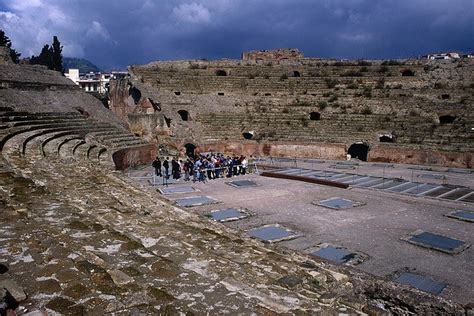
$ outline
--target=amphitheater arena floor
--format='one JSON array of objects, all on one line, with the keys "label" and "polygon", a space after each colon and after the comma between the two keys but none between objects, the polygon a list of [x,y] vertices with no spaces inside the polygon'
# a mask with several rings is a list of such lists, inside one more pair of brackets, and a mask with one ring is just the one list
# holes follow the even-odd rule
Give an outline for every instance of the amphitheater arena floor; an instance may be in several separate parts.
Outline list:
[{"label": "amphitheater arena floor", "polygon": [[[413,195],[370,188],[354,187],[344,189],[292,180],[270,178],[255,174],[212,180],[205,183],[184,183],[182,179],[174,184],[169,184],[168,188],[191,187],[196,191],[163,195],[163,199],[171,201],[185,197],[205,196],[215,199],[219,203],[185,208],[204,217],[212,211],[230,208],[243,208],[252,215],[243,219],[222,223],[227,229],[234,230],[243,235],[247,235],[249,230],[266,225],[278,224],[296,233],[296,238],[275,243],[277,247],[286,247],[309,254],[325,246],[339,247],[356,255],[354,260],[349,260],[345,265],[392,281],[404,272],[410,272],[447,285],[439,295],[461,303],[468,303],[474,296],[472,284],[474,277],[474,246],[474,235],[473,222],[447,217],[446,214],[459,210],[474,212],[474,203]],[[428,184],[464,186],[473,189],[474,179],[469,170],[449,170],[445,168],[432,169],[425,167],[363,163],[350,163],[327,161],[294,161],[285,159],[278,161],[265,161],[275,167],[290,169],[313,169],[331,172],[346,172],[351,174],[400,179]],[[463,246],[452,254],[406,242],[414,232],[427,232],[463,241]],[[333,209],[318,205],[319,202],[334,197],[360,202],[360,206],[344,209]],[[150,186],[148,178],[152,173],[151,168],[130,172],[131,177],[144,176],[140,181]],[[258,185],[241,188],[229,185],[229,181],[250,180]],[[164,188],[160,178],[156,180],[157,196],[160,188]]]}]

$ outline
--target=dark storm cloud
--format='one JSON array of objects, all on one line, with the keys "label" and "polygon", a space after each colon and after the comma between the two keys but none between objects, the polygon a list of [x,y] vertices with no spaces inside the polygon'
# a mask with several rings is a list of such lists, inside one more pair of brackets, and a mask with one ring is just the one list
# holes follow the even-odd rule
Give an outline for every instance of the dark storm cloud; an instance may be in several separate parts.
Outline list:
[{"label": "dark storm cloud", "polygon": [[435,51],[445,51],[460,50],[466,52],[474,50],[474,1],[468,0],[273,0],[193,0],[186,1],[118,0],[103,1],[89,0],[3,0],[0,6],[0,28],[4,29],[13,41],[15,47],[26,56],[37,54],[44,43],[50,43],[53,35],[58,35],[63,45],[65,55],[84,57],[106,68],[121,67],[131,64],[140,64],[159,59],[205,58],[238,58],[243,50],[295,47],[300,49],[308,56],[338,58],[385,58],[408,57]]}]

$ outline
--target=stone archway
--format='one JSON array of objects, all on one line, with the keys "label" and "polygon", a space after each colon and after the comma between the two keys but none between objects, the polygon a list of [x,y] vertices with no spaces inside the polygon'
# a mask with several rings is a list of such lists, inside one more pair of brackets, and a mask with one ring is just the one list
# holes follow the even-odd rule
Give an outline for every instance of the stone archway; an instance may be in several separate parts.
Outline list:
[{"label": "stone archway", "polygon": [[186,155],[189,157],[194,157],[195,150],[197,147],[197,146],[191,143],[186,143],[184,146],[186,150]]},{"label": "stone archway", "polygon": [[440,124],[451,124],[455,122],[456,117],[451,115],[440,115],[439,118]]},{"label": "stone archway", "polygon": [[368,145],[361,142],[359,143],[354,143],[350,146],[348,150],[348,154],[353,158],[355,158],[359,159],[363,161],[367,161],[368,157],[369,147]]},{"label": "stone archway", "polygon": [[299,77],[301,76],[300,72],[295,70],[296,71],[290,71],[289,73],[289,77]]},{"label": "stone archway", "polygon": [[217,75],[215,76],[226,76],[228,75],[226,71],[221,69],[220,70],[216,70],[215,74]]},{"label": "stone archway", "polygon": [[133,86],[132,85],[129,89],[129,94],[132,98],[134,102],[135,105],[137,105],[140,100],[142,95],[140,90]]},{"label": "stone archway", "polygon": [[248,131],[250,132],[246,132],[242,133],[242,136],[245,138],[243,139],[249,140],[253,138],[254,134],[254,132],[252,131]]},{"label": "stone archway", "polygon": [[189,119],[189,112],[185,110],[178,110],[178,113],[183,121],[188,121]]},{"label": "stone archway", "polygon": [[318,112],[310,112],[310,120],[321,120],[321,114]]},{"label": "stone archway", "polygon": [[391,143],[395,142],[393,137],[390,137],[390,135],[383,135],[379,136],[379,142]]}]

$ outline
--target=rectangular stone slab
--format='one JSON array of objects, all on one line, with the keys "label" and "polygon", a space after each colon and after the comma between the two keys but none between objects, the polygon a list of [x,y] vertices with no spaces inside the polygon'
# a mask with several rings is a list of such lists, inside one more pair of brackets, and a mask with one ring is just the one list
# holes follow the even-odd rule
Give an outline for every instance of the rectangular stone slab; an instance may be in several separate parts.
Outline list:
[{"label": "rectangular stone slab", "polygon": [[417,176],[421,178],[432,179],[446,179],[445,175],[439,174],[422,174],[420,175]]},{"label": "rectangular stone slab", "polygon": [[465,249],[470,246],[466,242],[452,238],[441,235],[423,231],[416,231],[407,238],[405,240],[413,244],[420,246],[437,250],[451,254],[459,253]]},{"label": "rectangular stone slab", "polygon": [[355,206],[355,202],[350,200],[336,197],[328,199],[319,201],[317,204],[318,205],[326,207],[333,209],[344,209],[351,208]]},{"label": "rectangular stone slab", "polygon": [[347,262],[353,258],[354,258],[355,254],[348,251],[344,249],[337,248],[332,246],[327,246],[329,247],[322,248],[312,253],[311,254],[311,255],[325,259],[334,262],[338,264],[342,264]]},{"label": "rectangular stone slab", "polygon": [[397,192],[399,193],[401,192],[410,190],[416,187],[421,185],[420,183],[412,182],[408,182],[392,187],[386,190],[393,192]]},{"label": "rectangular stone slab", "polygon": [[190,197],[177,199],[174,201],[178,204],[176,205],[187,207],[204,205],[218,203],[218,201],[213,199],[206,196],[199,196],[197,197]]},{"label": "rectangular stone slab", "polygon": [[338,182],[340,182],[352,185],[353,184],[358,183],[356,182],[367,181],[368,179],[372,179],[372,178],[365,176],[356,175],[352,175],[352,177],[348,179],[340,181]]},{"label": "rectangular stone slab", "polygon": [[256,238],[264,242],[271,243],[277,242],[285,240],[292,239],[299,236],[295,233],[278,225],[270,225],[268,226],[263,226],[258,228],[252,229],[248,231],[248,235],[252,237]]},{"label": "rectangular stone slab", "polygon": [[393,281],[398,283],[408,285],[412,287],[420,290],[426,292],[437,295],[441,293],[443,289],[448,285],[442,282],[438,282],[422,276],[415,274],[406,272],[401,275]]},{"label": "rectangular stone slab", "polygon": [[469,195],[468,195],[459,200],[460,201],[472,203],[474,203],[474,193]]},{"label": "rectangular stone slab", "polygon": [[474,212],[467,211],[461,210],[456,210],[456,211],[446,214],[446,216],[464,221],[470,222],[474,222]]},{"label": "rectangular stone slab", "polygon": [[353,169],[357,168],[353,165],[349,165],[338,164],[334,165],[330,165],[330,168],[339,169]]},{"label": "rectangular stone slab", "polygon": [[227,184],[237,188],[249,187],[253,187],[257,186],[257,183],[253,182],[255,181],[247,180],[234,180],[236,181],[227,182]]},{"label": "rectangular stone slab", "polygon": [[385,180],[381,178],[375,178],[371,181],[369,181],[355,184],[355,186],[362,187],[370,187],[383,183]]},{"label": "rectangular stone slab", "polygon": [[213,211],[210,213],[206,215],[212,219],[212,220],[220,222],[225,222],[243,219],[249,216],[249,214],[241,210],[234,208],[229,208],[225,209]]},{"label": "rectangular stone slab", "polygon": [[294,168],[290,169],[286,169],[281,173],[288,174],[300,174],[303,170],[304,169],[297,168]]},{"label": "rectangular stone slab", "polygon": [[407,193],[415,195],[423,195],[423,193],[438,187],[438,185],[432,184],[422,184],[418,186],[413,188],[405,192]]},{"label": "rectangular stone slab", "polygon": [[164,195],[169,194],[174,194],[187,193],[191,193],[196,191],[193,187],[189,186],[180,186],[176,187],[165,187],[157,189]]}]

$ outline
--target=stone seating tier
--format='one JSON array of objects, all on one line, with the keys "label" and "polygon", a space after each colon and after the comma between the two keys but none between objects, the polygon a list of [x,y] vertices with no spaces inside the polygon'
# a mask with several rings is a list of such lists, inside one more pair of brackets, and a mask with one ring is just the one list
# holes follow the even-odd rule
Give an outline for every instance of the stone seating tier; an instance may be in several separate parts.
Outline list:
[{"label": "stone seating tier", "polygon": [[67,113],[45,112],[36,113],[24,112],[16,112],[9,108],[4,108],[5,111],[0,114],[0,146],[2,150],[8,142],[10,151],[19,150],[19,154],[38,158],[53,155],[61,157],[80,159],[88,159],[94,162],[104,162],[113,166],[110,155],[105,158],[108,146],[112,152],[134,147],[147,145],[148,143],[132,134],[124,132],[113,125],[96,121],[74,112]]}]

